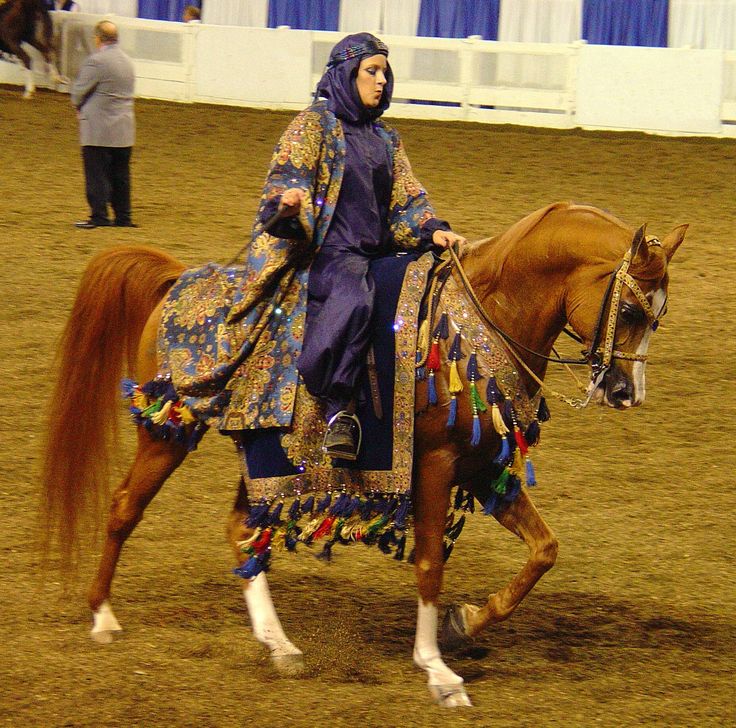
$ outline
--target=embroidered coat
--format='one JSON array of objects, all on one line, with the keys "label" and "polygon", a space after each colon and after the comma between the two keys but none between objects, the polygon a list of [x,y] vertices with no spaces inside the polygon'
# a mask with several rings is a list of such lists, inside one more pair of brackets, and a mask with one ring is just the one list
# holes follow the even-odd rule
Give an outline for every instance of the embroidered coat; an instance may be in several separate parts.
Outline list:
[{"label": "embroidered coat", "polygon": [[[244,265],[225,268],[213,264],[184,273],[170,293],[163,314],[159,348],[163,372],[170,372],[175,389],[199,417],[211,425],[225,431],[290,426],[299,377],[296,365],[304,333],[309,266],[328,230],[338,198],[344,170],[346,144],[341,122],[320,100],[296,116],[282,136],[274,152]],[[392,162],[393,181],[389,214],[390,241],[395,249],[410,249],[420,245],[420,226],[435,215],[425,191],[413,175],[400,137],[379,119],[374,126],[387,145]],[[298,219],[306,235],[304,239],[276,238],[265,231],[260,215],[270,199],[295,186],[306,194]]]}]

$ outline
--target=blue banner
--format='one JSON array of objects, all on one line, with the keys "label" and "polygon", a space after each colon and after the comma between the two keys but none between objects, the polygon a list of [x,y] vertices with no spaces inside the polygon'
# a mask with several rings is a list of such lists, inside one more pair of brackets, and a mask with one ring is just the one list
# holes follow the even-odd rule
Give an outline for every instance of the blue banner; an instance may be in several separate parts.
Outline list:
[{"label": "blue banner", "polygon": [[268,27],[274,28],[284,24],[296,29],[338,31],[339,21],[340,0],[301,0],[297,3],[292,0],[270,0],[268,11]]},{"label": "blue banner", "polygon": [[640,46],[666,47],[668,35],[668,0],[583,0],[583,38],[591,44],[623,45]]},{"label": "blue banner", "polygon": [[473,35],[480,35],[486,40],[496,40],[498,36],[498,25],[500,0],[485,0],[481,2],[474,0],[422,0],[418,24],[417,35],[428,37],[464,38]]}]

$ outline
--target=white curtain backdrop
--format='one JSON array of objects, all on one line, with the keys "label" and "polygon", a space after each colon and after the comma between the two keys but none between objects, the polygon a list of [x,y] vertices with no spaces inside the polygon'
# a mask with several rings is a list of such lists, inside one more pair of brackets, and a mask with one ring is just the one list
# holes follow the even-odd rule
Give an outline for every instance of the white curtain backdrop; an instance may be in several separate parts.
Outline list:
[{"label": "white curtain backdrop", "polygon": [[341,0],[339,15],[339,30],[344,33],[354,33],[364,31],[382,33],[383,12],[384,0]]},{"label": "white curtain backdrop", "polygon": [[[505,0],[500,3],[499,30],[498,41],[515,42],[536,42],[569,43],[582,38],[582,0]],[[561,62],[553,63],[547,56],[509,55],[499,56],[497,70],[497,82],[505,85],[555,88],[564,86],[566,70]]]},{"label": "white curtain backdrop", "polygon": [[80,7],[80,11],[84,13],[99,14],[114,14],[119,16],[132,17],[137,17],[138,13],[138,0],[76,0]]},{"label": "white curtain backdrop", "polygon": [[231,25],[266,28],[268,21],[268,0],[204,0],[202,12],[202,24]]},{"label": "white curtain backdrop", "polygon": [[736,0],[670,0],[669,13],[668,46],[673,47],[687,47],[722,50],[736,50]]},{"label": "white curtain backdrop", "polygon": [[[719,50],[736,50],[736,0],[670,0],[669,15],[668,46],[673,47],[688,47]],[[724,98],[736,102],[736,64],[729,64],[724,69]]]},{"label": "white curtain backdrop", "polygon": [[383,7],[383,33],[387,35],[403,35],[416,36],[420,9],[421,0],[384,0]]}]

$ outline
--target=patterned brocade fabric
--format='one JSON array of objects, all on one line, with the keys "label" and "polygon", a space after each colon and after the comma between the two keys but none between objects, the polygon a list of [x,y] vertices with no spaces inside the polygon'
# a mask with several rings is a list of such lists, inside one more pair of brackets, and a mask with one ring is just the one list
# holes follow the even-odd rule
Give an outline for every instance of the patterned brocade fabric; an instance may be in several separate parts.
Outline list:
[{"label": "patterned brocade fabric", "polygon": [[[212,264],[186,272],[172,288],[164,306],[158,344],[161,376],[170,376],[175,389],[199,419],[214,427],[227,431],[289,426],[292,422],[298,381],[296,362],[301,350],[306,312],[308,269],[325,236],[338,199],[345,163],[345,139],[340,121],[319,101],[295,117],[282,136],[274,153],[244,264],[225,267]],[[377,133],[385,140],[393,161],[393,182],[390,213],[390,229],[395,249],[410,249],[419,246],[421,224],[435,216],[424,190],[414,177],[398,135],[379,121],[374,122]],[[299,217],[307,238],[299,241],[273,237],[264,231],[260,214],[269,200],[292,187],[303,189],[306,198]]]}]

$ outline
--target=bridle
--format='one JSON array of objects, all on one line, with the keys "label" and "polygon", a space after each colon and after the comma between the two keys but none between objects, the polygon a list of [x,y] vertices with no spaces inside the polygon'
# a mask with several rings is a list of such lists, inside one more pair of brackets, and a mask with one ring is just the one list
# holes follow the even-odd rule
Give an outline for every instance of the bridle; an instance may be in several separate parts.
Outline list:
[{"label": "bridle", "polygon": [[[550,356],[537,352],[518,342],[489,318],[474,291],[455,249],[450,246],[450,258],[467,294],[483,321],[505,341],[512,355],[539,386],[577,409],[586,406],[615,359],[644,362],[648,359],[646,354],[624,352],[615,348],[615,336],[621,305],[621,296],[624,285],[630,290],[639,303],[653,331],[657,329],[660,318],[666,314],[666,298],[658,312],[654,311],[646,296],[629,271],[632,259],[643,241],[648,247],[661,247],[661,242],[654,236],[645,236],[645,225],[636,231],[631,246],[610,277],[600,305],[596,326],[589,347],[583,351],[580,359],[563,358],[558,355]],[[587,365],[591,367],[591,382],[587,389],[588,394],[585,400],[574,399],[558,393],[546,386],[520,355],[518,349],[549,362],[566,365]],[[584,340],[575,332],[566,327],[562,331],[579,343],[584,344]],[[605,313],[608,307],[607,319]]]}]

